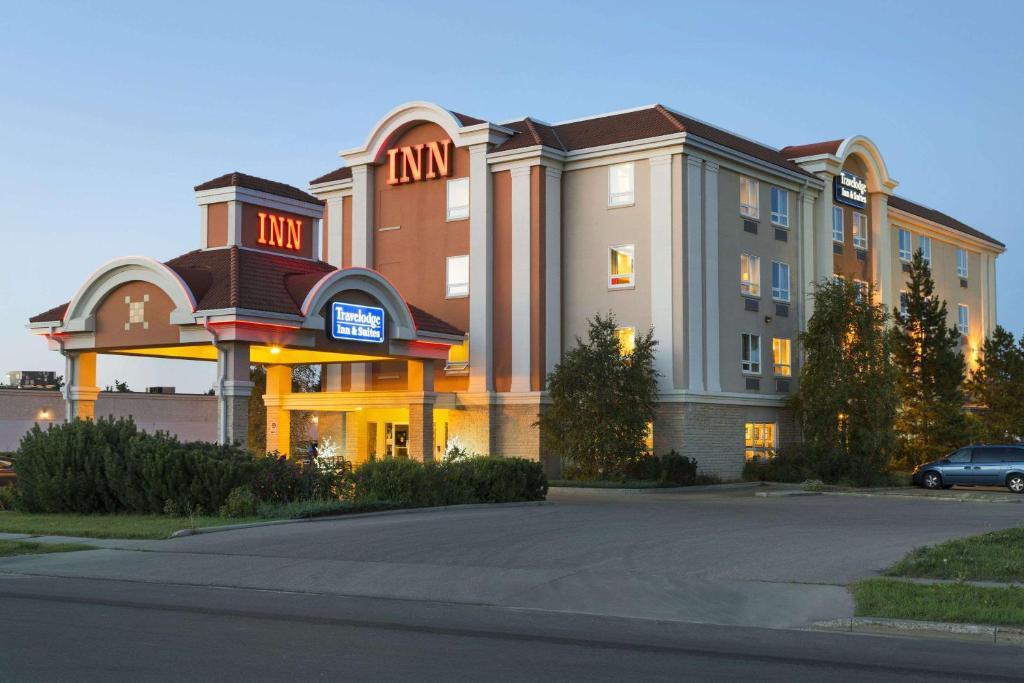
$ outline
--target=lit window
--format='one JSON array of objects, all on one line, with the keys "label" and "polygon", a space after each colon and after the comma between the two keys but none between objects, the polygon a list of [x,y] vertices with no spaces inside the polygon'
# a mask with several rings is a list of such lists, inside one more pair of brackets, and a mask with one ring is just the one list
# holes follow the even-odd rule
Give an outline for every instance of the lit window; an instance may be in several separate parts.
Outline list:
[{"label": "lit window", "polygon": [[747,296],[760,297],[760,257],[743,253],[740,256],[740,269],[741,293]]},{"label": "lit window", "polygon": [[790,302],[790,269],[787,263],[773,261],[772,266],[772,296],[774,300],[782,302]]},{"label": "lit window", "polygon": [[776,432],[776,425],[772,423],[745,423],[745,459],[750,460],[759,460],[771,457],[776,446],[775,436]]},{"label": "lit window", "polygon": [[920,236],[919,239],[919,248],[922,253],[925,262],[926,262],[930,268],[932,264],[932,241],[930,237]]},{"label": "lit window", "polygon": [[968,278],[968,265],[967,250],[958,247],[957,252],[957,272],[959,277],[964,279]]},{"label": "lit window", "polygon": [[624,356],[632,354],[635,348],[635,328],[631,327],[621,327],[616,329],[616,335],[620,349],[620,354]]},{"label": "lit window", "polygon": [[777,187],[771,187],[771,222],[776,225],[789,228],[788,195],[788,191]]},{"label": "lit window", "polygon": [[867,282],[859,279],[854,279],[853,281],[857,291],[856,298],[857,302],[862,302],[865,295],[868,291],[869,286]]},{"label": "lit window", "polygon": [[833,207],[833,238],[834,242],[841,244],[844,242],[844,222],[843,211],[841,207]]},{"label": "lit window", "polygon": [[853,212],[853,241],[855,249],[866,250],[868,247],[868,220],[865,214],[858,212]]},{"label": "lit window", "polygon": [[742,176],[740,178],[740,211],[741,215],[749,218],[755,219],[759,218],[759,186],[758,181]]},{"label": "lit window", "polygon": [[792,373],[791,360],[791,340],[787,338],[773,338],[773,357],[774,375],[781,377],[790,377]]},{"label": "lit window", "polygon": [[451,298],[459,298],[469,296],[469,255],[462,255],[447,257],[446,268],[446,297]]},{"label": "lit window", "polygon": [[907,316],[908,312],[909,299],[909,295],[907,291],[901,291],[899,295],[899,302],[900,314],[903,316]]},{"label": "lit window", "polygon": [[741,368],[744,373],[753,374],[760,374],[761,368],[760,339],[760,335],[747,334],[745,333],[741,335]]},{"label": "lit window", "polygon": [[634,287],[634,245],[621,245],[609,247],[608,287],[611,289],[630,288]]},{"label": "lit window", "polygon": [[969,309],[968,305],[962,304],[958,304],[958,321],[957,328],[962,335],[967,335],[969,332]]},{"label": "lit window", "polygon": [[912,260],[912,240],[911,233],[905,229],[898,229],[898,240],[899,258],[901,261],[908,262]]},{"label": "lit window", "polygon": [[458,179],[452,179],[447,181],[447,220],[461,220],[469,217],[469,178],[460,178]]},{"label": "lit window", "polygon": [[608,207],[614,207],[633,205],[635,200],[634,189],[634,163],[628,163],[616,164],[609,167],[609,178]]}]

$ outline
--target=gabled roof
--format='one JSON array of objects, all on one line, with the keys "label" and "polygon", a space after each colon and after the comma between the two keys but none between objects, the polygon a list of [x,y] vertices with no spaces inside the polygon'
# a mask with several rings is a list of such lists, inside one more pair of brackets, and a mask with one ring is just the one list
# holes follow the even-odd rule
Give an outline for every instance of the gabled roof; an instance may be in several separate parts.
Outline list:
[{"label": "gabled roof", "polygon": [[200,184],[194,187],[195,192],[230,187],[241,187],[314,204],[322,204],[321,200],[293,186],[282,183],[237,172],[231,172]]},{"label": "gabled roof", "polygon": [[843,141],[841,138],[837,140],[828,141],[806,144],[802,145],[788,146],[780,150],[780,153],[790,159],[793,159],[822,154],[828,154],[835,155]]},{"label": "gabled roof", "polygon": [[313,185],[330,182],[351,179],[352,175],[352,170],[349,166],[344,166],[327,173],[310,181],[309,184]]},{"label": "gabled roof", "polygon": [[988,242],[1001,248],[1005,248],[1005,244],[972,227],[965,224],[949,215],[899,196],[891,195],[888,201],[889,207],[903,211],[944,226],[951,229]]}]

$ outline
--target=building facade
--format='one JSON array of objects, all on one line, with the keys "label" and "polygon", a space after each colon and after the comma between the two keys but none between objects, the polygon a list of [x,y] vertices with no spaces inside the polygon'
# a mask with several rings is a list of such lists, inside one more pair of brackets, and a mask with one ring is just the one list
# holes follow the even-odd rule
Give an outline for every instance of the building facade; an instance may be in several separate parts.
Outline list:
[{"label": "building facade", "polygon": [[[200,249],[165,263],[116,261],[100,270],[70,303],[34,317],[29,326],[68,356],[70,414],[88,415],[97,353],[129,353],[219,361],[221,439],[242,435],[249,363],[268,365],[268,446],[287,451],[287,417],[292,410],[316,410],[321,438],[329,436],[355,461],[371,457],[438,458],[453,437],[474,451],[544,460],[551,474],[559,467],[534,424],[546,405],[545,378],[595,314],[614,312],[624,346],[650,329],[656,338],[660,405],[652,430],[654,452],[676,451],[696,458],[704,470],[727,478],[738,476],[744,461],[797,436],[785,400],[797,389],[800,355],[797,339],[812,312],[811,283],[836,274],[875,285],[875,295],[889,307],[898,305],[908,259],[920,247],[931,260],[939,294],[947,300],[971,360],[995,324],[995,260],[1005,245],[946,215],[900,197],[879,149],[863,136],[776,150],[658,105],[551,125],[531,118],[497,124],[449,111],[432,103],[416,102],[397,107],[378,122],[360,146],[341,152],[344,165],[310,182],[308,191],[236,173],[199,185]],[[291,393],[290,365],[322,364],[322,392]]]}]

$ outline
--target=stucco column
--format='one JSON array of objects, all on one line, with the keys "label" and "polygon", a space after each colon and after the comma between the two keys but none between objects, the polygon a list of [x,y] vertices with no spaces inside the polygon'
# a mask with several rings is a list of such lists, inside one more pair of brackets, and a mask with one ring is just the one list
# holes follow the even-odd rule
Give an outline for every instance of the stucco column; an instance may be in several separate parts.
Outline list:
[{"label": "stucco column", "polygon": [[561,213],[561,182],[562,170],[545,166],[545,217],[544,226],[545,254],[544,258],[545,282],[545,334],[546,372],[550,374],[561,358],[562,341],[561,284],[562,261],[561,250],[562,236]]},{"label": "stucco column", "polygon": [[[813,283],[816,277],[816,267],[815,263],[816,243],[821,239],[816,231],[815,212],[815,197],[805,191],[802,195],[800,221],[800,231],[797,237],[800,244],[800,251],[801,265],[799,275],[800,279],[797,284],[798,292],[796,299],[801,304],[802,330],[806,330],[810,317],[813,312]],[[831,236],[827,240],[831,245]]]},{"label": "stucco column", "polygon": [[721,392],[720,364],[719,277],[719,252],[718,248],[719,230],[718,195],[719,163],[705,160],[704,191],[704,282],[705,304],[705,343],[706,389],[711,392]]},{"label": "stucco column", "polygon": [[[665,391],[673,389],[675,385],[672,361],[673,336],[672,313],[673,272],[672,265],[672,158],[670,154],[652,157],[649,162],[650,176],[650,250],[649,257],[651,322],[655,339],[658,343],[654,350],[654,367],[660,375],[658,382],[659,389]],[[645,330],[636,330],[638,335],[643,334]]]},{"label": "stucco column", "polygon": [[702,177],[703,159],[687,154],[686,161],[686,219],[685,223],[686,239],[686,298],[688,389],[693,392],[701,392],[705,390],[704,375],[704,312],[703,287],[704,279],[703,270]]},{"label": "stucco column", "polygon": [[811,283],[831,277],[834,273],[833,243],[832,234],[833,225],[832,220],[833,198],[833,174],[824,173],[820,175],[826,184],[815,206],[813,226],[814,232],[814,267],[807,273]]},{"label": "stucco column", "polygon": [[[374,178],[371,166],[365,164],[352,167],[352,194],[351,263],[353,267],[373,268],[375,264],[374,253],[374,199],[375,195]],[[365,391],[371,387],[371,365],[367,363],[352,363],[351,368],[351,391]]]},{"label": "stucco column", "polygon": [[329,264],[337,268],[341,268],[343,261],[343,236],[344,222],[343,199],[340,194],[335,196],[330,196],[327,200],[325,213],[327,221],[325,229],[327,233],[327,253],[323,256]]},{"label": "stucco column", "polygon": [[469,392],[490,392],[494,390],[493,369],[493,331],[492,280],[493,252],[492,178],[487,159],[487,144],[478,144],[470,147],[470,313],[469,345],[470,349],[469,370]]},{"label": "stucco column", "polygon": [[895,298],[892,289],[892,281],[893,257],[891,245],[891,233],[888,220],[888,195],[881,192],[871,193],[870,237],[869,250],[871,261],[873,279],[877,287],[876,300],[882,304],[886,310],[890,310]]},{"label": "stucco column", "polygon": [[511,309],[513,340],[511,351],[511,392],[528,392],[530,388],[531,364],[531,266],[531,166],[524,165],[511,168],[511,212],[512,216],[511,263],[512,294]]},{"label": "stucco column", "polygon": [[270,453],[276,452],[290,458],[291,454],[290,433],[290,412],[281,406],[282,399],[292,391],[292,367],[285,365],[272,365],[267,367],[266,393],[264,397],[266,408],[266,450]]},{"label": "stucco column", "polygon": [[254,385],[250,378],[249,344],[244,342],[225,342],[219,345],[218,354],[218,380],[218,442],[222,444],[239,443],[245,448],[248,444],[248,402]]},{"label": "stucco column", "polygon": [[96,385],[96,368],[97,354],[93,352],[68,352],[65,359],[66,369],[65,373],[66,381],[64,393],[66,407],[65,414],[65,420],[69,422],[77,418],[85,420],[95,420],[95,403],[100,390]]},{"label": "stucco column", "polygon": [[411,395],[408,408],[409,414],[409,433],[408,452],[411,459],[429,462],[434,460],[433,407],[435,397],[433,380],[434,374],[433,361],[428,360],[420,361],[409,360],[408,364],[408,389]]}]

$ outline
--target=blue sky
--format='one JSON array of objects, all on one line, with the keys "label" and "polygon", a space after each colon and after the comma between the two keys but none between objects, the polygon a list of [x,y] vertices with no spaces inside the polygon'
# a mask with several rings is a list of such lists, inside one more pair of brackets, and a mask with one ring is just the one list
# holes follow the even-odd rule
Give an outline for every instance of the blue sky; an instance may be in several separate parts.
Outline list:
[{"label": "blue sky", "polygon": [[[551,122],[658,102],[776,147],[865,133],[879,145],[901,194],[949,213],[1008,243],[998,269],[998,320],[1018,334],[1024,327],[1024,268],[1012,267],[1021,249],[1021,113],[1024,109],[1024,50],[1018,32],[1024,16],[1021,3],[957,2],[764,2],[478,3],[18,3],[7,7],[0,22],[0,79],[4,94],[0,117],[0,195],[4,206],[0,276],[0,369],[63,369],[59,356],[23,329],[27,317],[66,300],[97,266],[118,255],[143,254],[164,260],[198,246],[198,217],[191,186],[234,169],[304,187],[309,179],[340,165],[336,152],[362,142],[373,124],[396,104],[422,98],[474,116],[500,121],[527,114]],[[214,382],[212,365],[101,357],[99,384],[125,378],[133,388],[169,383],[183,390],[205,390]]]}]

